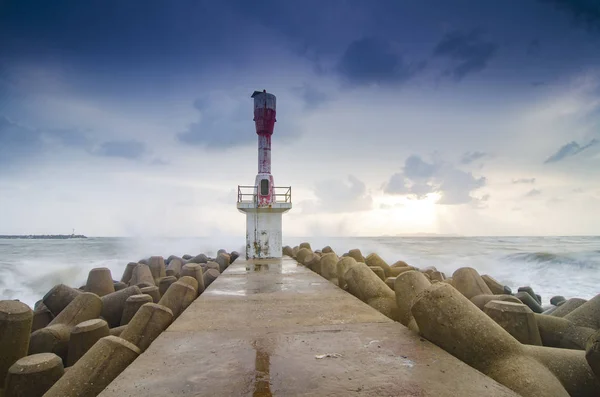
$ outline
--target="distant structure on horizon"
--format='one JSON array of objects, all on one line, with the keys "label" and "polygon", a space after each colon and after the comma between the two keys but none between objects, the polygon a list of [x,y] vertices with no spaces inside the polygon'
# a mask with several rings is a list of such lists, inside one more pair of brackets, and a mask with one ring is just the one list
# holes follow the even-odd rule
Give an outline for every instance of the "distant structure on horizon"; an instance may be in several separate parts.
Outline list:
[{"label": "distant structure on horizon", "polygon": [[88,238],[84,235],[78,235],[72,234],[70,235],[0,235],[0,239],[85,239]]},{"label": "distant structure on horizon", "polygon": [[271,138],[276,120],[276,96],[265,91],[255,91],[251,96],[254,100],[254,119],[256,131],[258,138],[258,173],[256,177],[254,186],[238,186],[238,192],[237,207],[239,211],[246,214],[246,259],[255,259],[278,258],[282,257],[282,214],[289,211],[292,207],[291,196],[291,187],[276,187],[271,172]]}]

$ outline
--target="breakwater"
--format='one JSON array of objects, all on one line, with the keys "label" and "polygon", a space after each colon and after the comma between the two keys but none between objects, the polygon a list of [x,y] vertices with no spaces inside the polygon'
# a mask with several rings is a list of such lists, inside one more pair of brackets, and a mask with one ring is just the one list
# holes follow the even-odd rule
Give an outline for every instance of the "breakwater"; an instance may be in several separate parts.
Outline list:
[{"label": "breakwater", "polygon": [[481,275],[471,267],[458,267],[450,277],[432,267],[418,269],[401,260],[389,265],[374,252],[365,257],[359,249],[353,249],[339,256],[329,247],[314,251],[308,242],[295,247],[284,246],[283,252],[347,292],[352,294],[391,319],[395,320],[442,348],[462,361],[523,396],[599,396],[600,389],[600,294],[589,300],[574,298],[567,300],[560,296],[550,298],[551,305],[542,307],[541,298],[529,286],[520,286],[514,294],[509,286],[501,285],[490,275]]},{"label": "breakwater", "polygon": [[219,251],[215,259],[202,254],[193,257],[189,255],[167,257],[155,256],[127,264],[120,280],[115,280],[108,268],[95,268],[90,271],[85,285],[75,288],[62,284],[54,286],[33,308],[16,300],[0,300],[0,397],[81,397],[96,396],[152,343],[239,255],[235,252]]}]

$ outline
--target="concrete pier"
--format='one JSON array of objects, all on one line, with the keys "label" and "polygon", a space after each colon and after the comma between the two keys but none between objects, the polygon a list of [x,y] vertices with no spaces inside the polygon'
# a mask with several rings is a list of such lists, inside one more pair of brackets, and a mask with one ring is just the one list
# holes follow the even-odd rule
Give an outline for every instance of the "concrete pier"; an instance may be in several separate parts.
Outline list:
[{"label": "concrete pier", "polygon": [[193,302],[166,331],[101,393],[101,397],[144,396],[341,396],[518,396],[513,392],[492,380],[369,306],[290,258],[272,260],[236,261]]}]

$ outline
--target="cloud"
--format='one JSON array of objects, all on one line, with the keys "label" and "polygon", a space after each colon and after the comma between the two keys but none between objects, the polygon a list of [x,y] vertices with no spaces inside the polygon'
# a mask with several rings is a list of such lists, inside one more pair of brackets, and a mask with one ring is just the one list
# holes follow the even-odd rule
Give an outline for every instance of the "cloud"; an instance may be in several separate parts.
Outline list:
[{"label": "cloud", "polygon": [[469,164],[473,162],[486,156],[488,154],[484,152],[474,151],[476,152],[466,152],[462,155],[461,160],[460,159],[461,164]]},{"label": "cloud", "polygon": [[568,13],[571,14],[576,22],[591,30],[600,31],[600,3],[594,0],[539,0],[543,2],[552,4],[558,8],[563,10]]},{"label": "cloud", "polygon": [[518,179],[513,179],[512,182],[514,184],[533,184],[536,182],[536,178],[516,178]]},{"label": "cloud", "polygon": [[486,185],[486,177],[475,178],[472,173],[463,171],[448,163],[436,162],[428,163],[416,155],[411,155],[406,160],[402,172],[393,174],[383,189],[385,194],[411,195],[421,199],[432,193],[437,193],[441,195],[438,204],[452,205],[465,204],[474,200],[470,193]]},{"label": "cloud", "polygon": [[347,181],[337,180],[324,180],[316,183],[314,190],[317,200],[305,200],[301,206],[304,212],[325,212],[334,213],[364,211],[371,210],[373,201],[371,196],[367,190],[365,183],[361,181],[353,175],[348,175]]},{"label": "cloud", "polygon": [[470,74],[479,72],[485,69],[490,61],[496,53],[498,45],[490,41],[486,41],[481,38],[482,31],[475,29],[469,32],[457,30],[446,34],[434,49],[433,56],[438,57],[447,58],[453,61],[454,65],[443,73],[452,77],[455,81],[459,81]]},{"label": "cloud", "polygon": [[527,197],[533,197],[541,195],[543,193],[539,190],[534,188],[535,189],[532,189],[523,196]]},{"label": "cloud", "polygon": [[313,110],[319,107],[330,100],[329,96],[317,88],[305,83],[304,85],[295,88],[295,90],[304,103],[306,110]]},{"label": "cloud", "polygon": [[102,143],[98,148],[95,149],[90,153],[98,156],[131,159],[137,159],[141,157],[145,154],[146,150],[144,143],[133,140],[127,141],[110,141]]},{"label": "cloud", "polygon": [[424,64],[414,65],[407,64],[400,53],[392,48],[392,44],[389,40],[376,37],[365,37],[354,41],[349,45],[343,54],[337,65],[337,71],[345,81],[355,85],[360,85],[401,83],[406,81],[415,75],[415,74],[424,67]]},{"label": "cloud", "polygon": [[544,161],[545,164],[558,162],[567,158],[577,155],[586,150],[594,146],[599,145],[600,141],[596,139],[592,139],[589,143],[581,147],[577,142],[573,141],[564,145],[555,153],[549,157]]}]

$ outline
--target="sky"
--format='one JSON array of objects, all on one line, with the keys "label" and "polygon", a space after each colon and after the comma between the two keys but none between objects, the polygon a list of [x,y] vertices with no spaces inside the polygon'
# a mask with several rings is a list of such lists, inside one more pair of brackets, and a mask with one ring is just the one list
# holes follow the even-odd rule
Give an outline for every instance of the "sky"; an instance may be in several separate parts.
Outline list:
[{"label": "sky", "polygon": [[594,0],[467,0],[193,1],[58,1],[0,0],[0,234],[82,233],[91,236],[188,236],[245,235],[245,218],[236,209],[237,186],[252,184],[257,172],[257,139],[252,118],[252,91],[265,89],[277,96],[277,121],[273,137],[272,168],[276,186],[292,186],[293,209],[284,216],[284,236],[369,236],[418,234],[485,235],[600,235],[600,3]]}]

